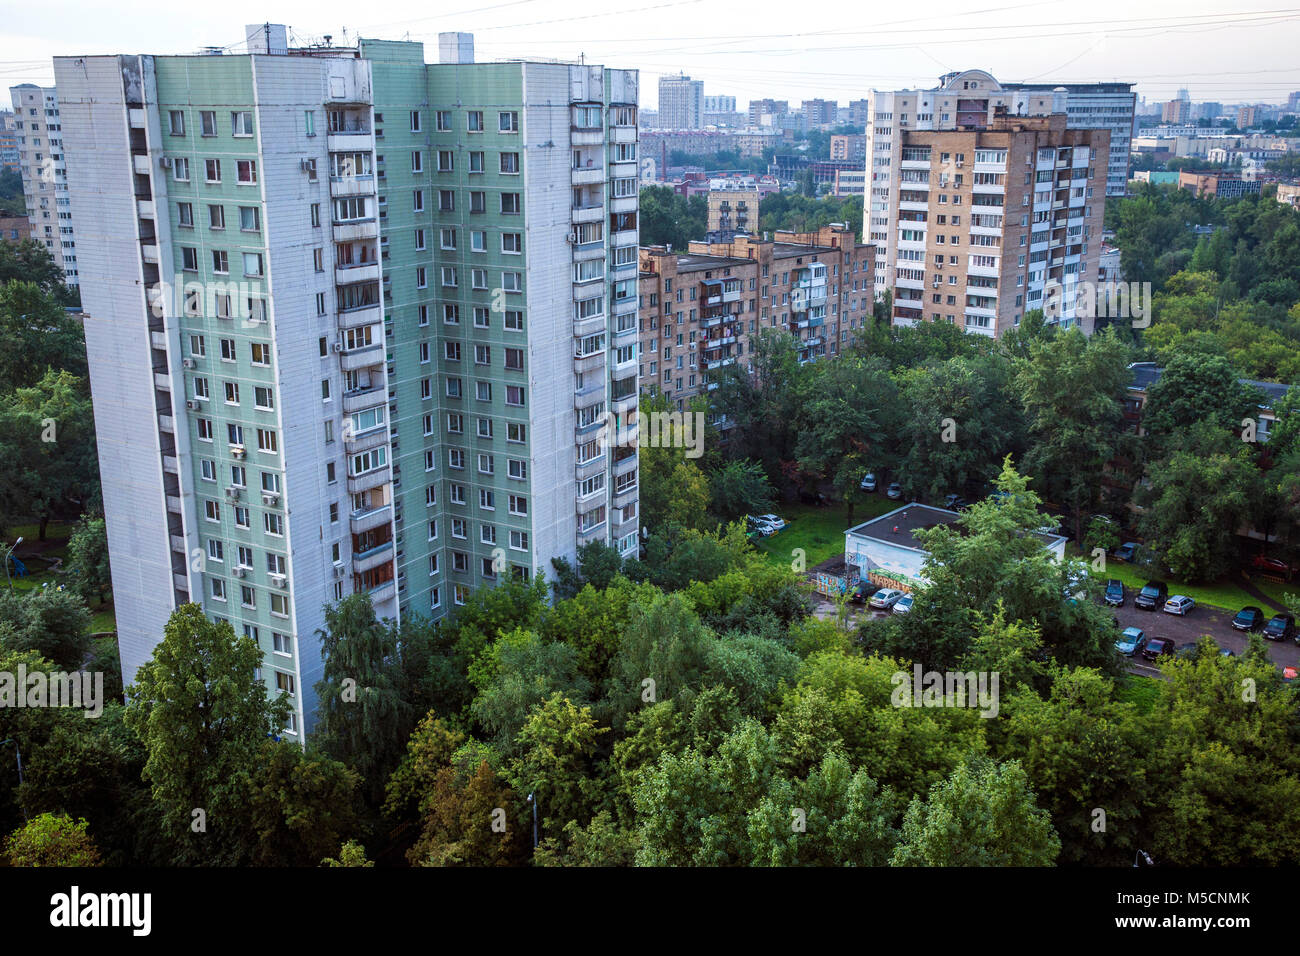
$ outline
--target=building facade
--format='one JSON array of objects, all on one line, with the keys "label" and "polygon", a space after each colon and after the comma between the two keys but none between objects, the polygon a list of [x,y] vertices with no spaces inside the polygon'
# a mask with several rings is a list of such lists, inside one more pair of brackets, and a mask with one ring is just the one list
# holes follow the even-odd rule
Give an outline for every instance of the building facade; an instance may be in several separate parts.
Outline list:
[{"label": "building facade", "polygon": [[884,284],[892,290],[893,322],[946,321],[973,333],[996,336],[1017,325],[1026,310],[1043,309],[1049,321],[1069,325],[1079,320],[1091,332],[1091,316],[1075,313],[1075,282],[1097,280],[1103,217],[1108,133],[1104,130],[1068,130],[1063,114],[1046,117],[999,117],[986,129],[902,132],[899,139],[898,191],[892,201],[894,271]]},{"label": "building facade", "polygon": [[75,217],[85,232],[83,300],[110,551],[117,556],[114,595],[125,680],[149,657],[173,608],[192,600],[263,647],[262,680],[295,703],[288,734],[310,732],[322,664],[318,636],[325,605],[364,591],[382,617],[441,616],[508,574],[530,577],[590,539],[636,550],[636,435],[609,442],[610,424],[636,420],[636,73],[565,63],[467,63],[465,37],[440,46],[451,62],[425,65],[421,44],[361,41],[357,48],[289,49],[283,27],[249,28],[249,55],[58,57]]},{"label": "building facade", "polygon": [[674,76],[660,76],[659,83],[658,124],[660,128],[674,130],[696,130],[702,128],[705,109],[702,81],[691,80],[689,76],[683,74]]},{"label": "building facade", "polygon": [[758,189],[710,189],[707,195],[708,211],[708,232],[713,233],[719,232],[732,233],[747,233],[755,231],[758,227],[758,218],[761,195]]},{"label": "building facade", "polygon": [[44,246],[62,270],[65,284],[75,288],[79,281],[75,240],[72,223],[59,103],[56,88],[43,88],[30,84],[23,84],[10,89],[14,112],[14,134],[18,157],[18,170],[22,177],[31,237]]},{"label": "building facade", "polygon": [[686,252],[657,247],[642,248],[640,255],[640,382],[642,391],[662,393],[681,411],[691,398],[711,390],[710,374],[727,365],[747,364],[755,337],[764,329],[782,329],[795,337],[801,363],[834,356],[849,344],[853,333],[871,320],[873,248],[858,242],[852,230],[839,223],[808,234],[778,231],[772,239],[741,235],[728,242],[692,242]]},{"label": "building facade", "polygon": [[831,160],[852,160],[861,163],[865,161],[867,140],[865,135],[849,134],[837,134],[830,137],[829,151]]}]

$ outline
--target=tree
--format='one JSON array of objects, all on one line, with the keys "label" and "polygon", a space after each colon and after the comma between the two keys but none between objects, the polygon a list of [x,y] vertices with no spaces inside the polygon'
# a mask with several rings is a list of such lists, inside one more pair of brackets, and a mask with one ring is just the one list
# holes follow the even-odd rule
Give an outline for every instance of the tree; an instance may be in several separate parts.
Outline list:
[{"label": "tree", "polygon": [[621,828],[608,811],[601,810],[585,828],[572,821],[564,826],[562,838],[551,836],[541,840],[534,855],[534,864],[540,866],[573,866],[624,867],[634,865],[637,846],[637,831]]},{"label": "tree", "polygon": [[0,287],[18,283],[30,284],[42,293],[50,298],[51,302],[60,307],[73,304],[78,300],[75,292],[65,287],[63,271],[54,261],[49,251],[38,241],[29,238],[15,242],[6,242],[0,245]]},{"label": "tree", "polygon": [[105,520],[102,516],[83,516],[71,535],[68,546],[69,571],[76,575],[73,585],[86,603],[102,604],[111,590],[111,572]]},{"label": "tree", "polygon": [[519,630],[501,637],[486,653],[494,660],[484,673],[493,673],[491,682],[482,687],[471,708],[473,715],[499,753],[508,758],[517,753],[517,736],[536,707],[557,692],[582,706],[590,703],[591,689],[589,681],[578,671],[578,651],[568,644],[544,640],[536,633]]},{"label": "tree", "polygon": [[5,843],[5,853],[12,866],[45,867],[94,867],[100,865],[100,855],[94,842],[87,832],[88,823],[85,819],[73,820],[66,816],[43,813],[9,836]]},{"label": "tree", "polygon": [[1179,442],[1175,436],[1197,423],[1210,423],[1221,432],[1241,436],[1244,418],[1254,419],[1261,397],[1254,389],[1241,383],[1236,370],[1224,356],[1192,352],[1174,356],[1163,371],[1159,379],[1150,386],[1143,412],[1143,426],[1154,449],[1154,458]]},{"label": "tree", "polygon": [[751,515],[767,513],[773,508],[775,493],[761,465],[753,460],[738,460],[727,462],[709,476],[711,511],[720,521],[729,522]]},{"label": "tree", "polygon": [[854,501],[862,476],[872,469],[891,464],[894,457],[890,436],[896,435],[902,419],[903,404],[895,384],[880,360],[847,356],[832,362],[814,378],[804,399],[795,453],[800,468],[820,480],[829,481],[846,506],[848,521],[852,522]]},{"label": "tree", "polygon": [[349,840],[341,845],[338,858],[327,858],[320,862],[322,866],[333,868],[340,867],[350,867],[367,868],[375,866],[373,862],[366,858],[364,846],[353,840]]},{"label": "tree", "polygon": [[597,726],[588,707],[578,707],[558,691],[533,708],[517,737],[517,756],[511,759],[506,776],[513,790],[520,795],[531,794],[537,802],[542,828],[551,833],[560,833],[570,821],[585,827],[605,798],[602,773],[597,771],[598,749],[602,735],[609,733],[609,728]]},{"label": "tree", "polygon": [[687,199],[668,186],[648,186],[640,190],[639,201],[640,241],[643,246],[671,245],[675,249],[685,251],[691,240],[704,240],[707,229],[707,203],[701,195]]},{"label": "tree", "polygon": [[525,858],[525,830],[521,822],[521,799],[502,782],[487,760],[473,761],[468,759],[442,768],[435,777],[433,786],[426,802],[421,837],[406,855],[413,865],[434,866],[500,866],[520,864]]},{"label": "tree", "polygon": [[32,650],[68,672],[81,670],[91,646],[89,634],[91,616],[80,596],[76,592],[54,588],[43,588],[29,592],[0,591],[0,641],[13,650]]},{"label": "tree", "polygon": [[948,779],[932,787],[927,800],[915,798],[908,807],[902,826],[902,838],[890,861],[893,866],[1051,866],[1055,861],[1061,846],[1047,812],[1037,807],[1024,770],[1016,760],[998,764],[987,758],[975,758],[955,769]]},{"label": "tree", "polygon": [[305,752],[297,743],[267,740],[262,744],[257,770],[252,776],[249,806],[256,842],[250,861],[253,865],[274,866],[312,866],[339,844],[359,825],[358,801],[361,779],[355,771],[311,748]]},{"label": "tree", "polygon": [[1181,431],[1166,457],[1147,466],[1147,480],[1139,490],[1137,499],[1143,508],[1137,523],[1149,546],[1161,556],[1178,577],[1187,580],[1213,580],[1231,568],[1238,557],[1237,532],[1253,514],[1252,504],[1262,492],[1260,478],[1251,460],[1250,446],[1217,429],[1213,422],[1209,422]]},{"label": "tree", "polygon": [[[640,519],[642,526],[655,531],[674,525],[684,528],[699,528],[705,525],[709,502],[708,478],[695,460],[687,457],[683,429],[679,426],[667,423],[663,426],[658,446],[652,447],[643,445],[639,452]],[[640,412],[647,416],[668,413],[670,407],[667,399],[659,392],[641,398]],[[691,408],[686,414],[694,414],[697,409]]]},{"label": "tree", "polygon": [[318,697],[316,739],[323,752],[345,763],[361,775],[371,805],[381,803],[386,779],[401,759],[403,748],[417,717],[410,700],[403,693],[402,659],[403,649],[395,626],[377,620],[368,594],[353,594],[325,610],[325,628],[319,632],[324,669],[322,679],[315,685]]},{"label": "tree", "polygon": [[1044,496],[1070,510],[1074,539],[1082,539],[1083,515],[1093,509],[1098,501],[1103,471],[1121,446],[1123,412],[1121,398],[1128,383],[1127,348],[1110,329],[1087,338],[1076,327],[1056,336],[1032,343],[1029,359],[1016,362],[1015,382],[1023,403],[1030,430],[1030,443],[1021,468],[1036,478]]},{"label": "tree", "polygon": [[197,604],[186,604],[174,611],[149,661],[142,665],[128,693],[127,725],[143,740],[148,755],[142,776],[149,782],[161,816],[164,837],[175,849],[175,862],[185,864],[233,865],[245,861],[252,841],[247,797],[265,739],[279,734],[288,721],[290,709],[286,695],[269,701],[266,686],[255,674],[262,662],[262,651],[252,637],[236,636],[229,622],[210,622]]},{"label": "tree", "polygon": [[92,410],[86,381],[67,371],[49,371],[35,384],[0,396],[0,457],[7,465],[0,473],[0,526],[32,514],[39,518],[39,537],[43,542],[50,518],[79,513],[97,505],[100,492]]}]

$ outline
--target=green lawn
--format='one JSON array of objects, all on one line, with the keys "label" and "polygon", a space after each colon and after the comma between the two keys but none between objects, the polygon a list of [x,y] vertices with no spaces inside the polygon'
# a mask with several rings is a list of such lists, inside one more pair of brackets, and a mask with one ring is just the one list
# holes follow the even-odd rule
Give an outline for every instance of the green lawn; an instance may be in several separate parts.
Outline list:
[{"label": "green lawn", "polygon": [[[1258,600],[1246,592],[1242,586],[1244,579],[1238,574],[1225,576],[1217,581],[1208,583],[1189,583],[1170,576],[1161,576],[1158,572],[1108,558],[1105,571],[1100,576],[1106,578],[1116,578],[1122,581],[1128,590],[1138,590],[1150,580],[1155,579],[1163,580],[1167,583],[1170,595],[1183,594],[1202,604],[1235,611],[1248,604],[1258,604]],[[1257,579],[1251,579],[1254,586],[1281,604],[1283,595],[1289,588],[1292,593],[1300,592],[1300,584],[1279,585]],[[1079,551],[1071,546],[1073,556],[1080,557]]]},{"label": "green lawn", "polygon": [[1154,678],[1132,674],[1118,680],[1116,687],[1116,698],[1121,701],[1133,704],[1140,713],[1148,713],[1161,693],[1160,681]]},{"label": "green lawn", "polygon": [[[766,553],[776,562],[788,565],[793,559],[794,549],[804,549],[805,568],[810,568],[834,556],[844,554],[844,532],[851,526],[844,506],[840,504],[824,507],[800,504],[789,504],[776,507],[774,512],[787,521],[786,527],[770,537],[753,539],[756,549]],[[852,524],[857,524],[899,507],[899,502],[889,500],[882,495],[874,495],[855,506]]]}]

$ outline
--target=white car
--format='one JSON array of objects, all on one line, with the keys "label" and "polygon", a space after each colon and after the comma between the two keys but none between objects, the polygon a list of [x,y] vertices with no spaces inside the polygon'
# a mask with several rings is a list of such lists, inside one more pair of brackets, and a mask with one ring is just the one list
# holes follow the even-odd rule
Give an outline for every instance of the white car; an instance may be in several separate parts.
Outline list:
[{"label": "white car", "polygon": [[765,537],[770,536],[775,533],[777,529],[767,522],[750,516],[747,521],[748,529]]},{"label": "white car", "polygon": [[860,486],[861,490],[868,492],[875,492],[877,488],[877,480],[874,473],[869,473],[861,479]]},{"label": "white car", "polygon": [[1183,616],[1190,612],[1195,606],[1194,600],[1187,596],[1181,595],[1172,595],[1164,604],[1162,610],[1167,613]]},{"label": "white car", "polygon": [[905,595],[903,591],[896,589],[883,588],[876,591],[869,600],[869,606],[874,609],[887,610],[893,608],[896,603]]},{"label": "white car", "polygon": [[786,523],[782,518],[774,514],[759,515],[755,520],[759,522],[764,523],[772,527],[775,531],[779,531],[785,527]]},{"label": "white car", "polygon": [[914,603],[914,597],[910,594],[905,594],[897,600],[892,609],[893,614],[905,614],[911,611]]}]

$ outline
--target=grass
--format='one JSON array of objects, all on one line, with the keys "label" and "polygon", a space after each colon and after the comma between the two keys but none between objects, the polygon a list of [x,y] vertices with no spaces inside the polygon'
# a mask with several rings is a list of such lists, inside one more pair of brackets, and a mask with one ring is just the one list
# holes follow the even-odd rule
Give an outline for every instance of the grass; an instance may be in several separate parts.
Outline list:
[{"label": "grass", "polygon": [[1149,712],[1158,699],[1162,691],[1161,682],[1157,679],[1139,675],[1131,674],[1117,681],[1116,690],[1116,697],[1119,701],[1133,704],[1139,713],[1145,714]]},{"label": "grass", "polygon": [[[800,504],[790,504],[777,507],[774,512],[787,521],[786,527],[770,537],[753,539],[756,549],[769,555],[775,562],[787,565],[793,560],[792,554],[795,549],[803,549],[805,558],[805,566],[809,569],[832,557],[844,554],[844,532],[851,526],[843,505],[819,506]],[[870,497],[855,507],[852,523],[856,524],[894,509],[899,503],[879,495]]]},{"label": "grass", "polygon": [[[1120,579],[1130,591],[1140,590],[1149,580],[1165,580],[1170,595],[1182,594],[1192,598],[1199,605],[1206,605],[1235,612],[1243,606],[1260,603],[1242,587],[1244,580],[1239,574],[1230,574],[1210,583],[1191,583],[1134,564],[1117,561],[1112,558],[1107,560],[1106,569],[1100,577]],[[1300,584],[1279,585],[1257,579],[1250,579],[1253,585],[1278,603],[1283,604],[1283,593],[1300,593]],[[1073,557],[1083,557],[1076,547],[1070,546]]]},{"label": "grass", "polygon": [[[46,585],[53,587],[70,584],[69,576],[57,574],[48,569],[46,561],[37,558],[36,554],[48,559],[61,558],[67,561],[67,545],[75,526],[74,522],[52,522],[48,525],[45,543],[39,541],[39,523],[17,525],[9,528],[4,542],[5,548],[20,536],[25,540],[18,549],[17,556],[28,569],[28,574],[22,577],[13,575],[11,579],[14,590],[20,592],[34,591]],[[91,633],[115,631],[115,614],[110,598],[96,610],[92,605]],[[7,586],[1,580],[0,587]]]}]

